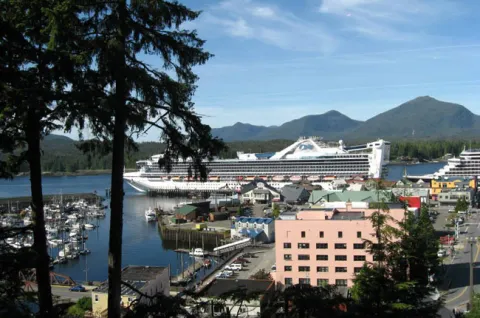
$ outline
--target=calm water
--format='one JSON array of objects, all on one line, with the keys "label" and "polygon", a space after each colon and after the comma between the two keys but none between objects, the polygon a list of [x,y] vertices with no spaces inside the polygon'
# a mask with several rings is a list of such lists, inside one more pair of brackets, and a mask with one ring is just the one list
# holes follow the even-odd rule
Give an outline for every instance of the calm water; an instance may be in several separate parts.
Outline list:
[{"label": "calm water", "polygon": [[[170,209],[183,199],[155,198],[147,197],[137,192],[125,183],[124,188],[126,193],[124,203],[123,255],[122,264],[130,265],[171,266],[172,274],[177,274],[177,268],[181,268],[180,259],[175,251],[164,249],[156,223],[146,223],[143,211],[150,207],[160,207],[164,209]],[[107,209],[107,217],[98,221],[99,228],[88,232],[87,246],[92,252],[87,256],[88,280],[94,280],[101,281],[107,278],[107,267],[108,233],[111,210]],[[43,188],[44,194],[76,193],[90,193],[96,190],[100,194],[105,194],[105,188],[109,188],[110,178],[108,174],[98,176],[62,177],[43,177]],[[0,197],[7,197],[26,196],[30,195],[29,181],[28,177],[20,177],[12,181],[0,180]],[[85,255],[76,260],[71,260],[66,264],[57,264],[54,271],[71,276],[75,280],[85,280]],[[105,205],[109,205],[109,201],[104,201]],[[188,256],[184,261],[187,266]],[[96,224],[96,220],[91,222]]]},{"label": "calm water", "polygon": [[[171,266],[173,276],[181,266],[179,256],[173,251],[163,247],[156,223],[146,223],[143,212],[150,207],[160,207],[164,209],[169,209],[185,199],[161,198],[151,198],[137,192],[128,185],[124,184],[125,193],[124,208],[123,253],[123,265],[130,265]],[[108,234],[110,215],[111,211],[107,210],[107,218],[98,221],[99,228],[88,233],[87,247],[93,252],[87,256],[88,280],[94,280],[101,281],[107,278],[107,264]],[[84,193],[96,191],[101,195],[105,193],[105,189],[109,188],[110,178],[108,174],[98,176],[62,177],[43,177],[43,188],[44,194],[78,193]],[[14,197],[30,195],[30,186],[28,177],[19,177],[12,181],[6,180],[0,180],[0,197]],[[72,260],[65,264],[56,265],[55,271],[71,276],[74,280],[85,280],[85,255],[76,260]],[[443,166],[443,162],[432,164],[407,165],[407,173],[417,175],[433,173]],[[398,180],[403,176],[404,165],[389,165],[388,180]],[[184,262],[187,266],[188,260],[185,256]],[[105,201],[105,205],[109,205],[109,201]]]}]

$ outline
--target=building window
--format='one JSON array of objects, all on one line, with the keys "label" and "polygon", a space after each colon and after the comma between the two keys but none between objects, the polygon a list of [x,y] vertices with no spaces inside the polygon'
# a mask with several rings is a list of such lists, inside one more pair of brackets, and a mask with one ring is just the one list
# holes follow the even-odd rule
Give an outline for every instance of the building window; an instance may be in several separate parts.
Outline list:
[{"label": "building window", "polygon": [[319,261],[328,261],[328,255],[316,255],[316,260]]},{"label": "building window", "polygon": [[316,248],[319,249],[328,249],[328,243],[316,243]]},{"label": "building window", "polygon": [[309,272],[310,270],[310,266],[299,266],[298,269],[299,272]]},{"label": "building window", "polygon": [[99,298],[97,294],[95,294],[94,299],[95,297],[95,302],[98,302]]},{"label": "building window", "polygon": [[286,271],[292,271],[292,266],[284,266],[284,271],[288,272]]},{"label": "building window", "polygon": [[317,266],[317,272],[328,272],[328,267],[322,266]]},{"label": "building window", "polygon": [[346,249],[347,247],[346,243],[335,243],[335,249]]},{"label": "building window", "polygon": [[361,235],[361,231],[357,231],[357,238],[361,238],[362,234]]},{"label": "building window", "polygon": [[361,271],[362,267],[354,267],[354,273],[357,274]]},{"label": "building window", "polygon": [[348,272],[347,271],[347,267],[335,267],[335,272],[340,273]]},{"label": "building window", "polygon": [[291,286],[293,282],[292,283],[292,278],[285,278],[284,281],[286,286]]},{"label": "building window", "polygon": [[335,284],[337,286],[347,286],[347,280],[345,279],[336,279]]},{"label": "building window", "polygon": [[306,254],[299,254],[298,256],[298,260],[310,260],[310,255]]},{"label": "building window", "polygon": [[299,278],[299,284],[310,285],[310,278]]},{"label": "building window", "polygon": [[298,248],[301,249],[308,249],[309,247],[309,243],[298,243]]},{"label": "building window", "polygon": [[365,243],[354,243],[353,246],[354,249],[364,249],[365,247]]},{"label": "building window", "polygon": [[286,249],[290,249],[291,247],[291,243],[284,243],[283,247]]},{"label": "building window", "polygon": [[355,255],[354,257],[354,261],[364,261],[366,260],[366,256],[364,255]]},{"label": "building window", "polygon": [[304,238],[306,237],[306,235],[305,231],[301,231],[301,237]]},{"label": "building window", "polygon": [[343,233],[344,232],[340,231],[338,233],[338,238],[343,238]]},{"label": "building window", "polygon": [[319,237],[322,238],[324,238],[324,232],[322,231],[319,232]]},{"label": "building window", "polygon": [[284,254],[284,260],[292,260],[292,255],[290,254]]},{"label": "building window", "polygon": [[329,284],[329,280],[327,279],[317,279],[317,286],[325,286]]},{"label": "building window", "polygon": [[345,255],[335,255],[335,261],[345,261],[347,260],[347,256]]}]

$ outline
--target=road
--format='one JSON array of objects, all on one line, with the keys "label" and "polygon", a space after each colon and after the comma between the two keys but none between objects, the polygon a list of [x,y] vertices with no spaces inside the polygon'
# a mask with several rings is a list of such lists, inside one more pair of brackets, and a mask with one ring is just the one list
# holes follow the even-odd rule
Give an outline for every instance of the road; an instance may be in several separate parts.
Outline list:
[{"label": "road", "polygon": [[[68,299],[72,301],[73,302],[77,302],[80,298],[85,297],[91,297],[91,292],[92,291],[88,290],[85,292],[73,292],[69,291],[69,287],[67,286],[52,286],[52,294],[61,298],[62,299]],[[34,291],[37,291],[36,285],[31,286],[33,287]]]},{"label": "road", "polygon": [[[471,215],[460,228],[460,234],[455,249],[453,257],[449,257],[444,260],[445,271],[444,280],[444,289],[448,289],[445,293],[445,306],[450,309],[457,308],[463,311],[466,309],[466,305],[469,301],[470,291],[469,283],[470,283],[470,260],[473,252],[474,272],[474,290],[476,293],[480,292],[480,268],[477,263],[479,259],[480,250],[479,241],[471,247],[467,240],[472,237],[476,238],[480,237],[480,213],[476,213]],[[444,219],[447,217],[448,213],[441,211],[437,219],[437,223],[444,223]]]}]

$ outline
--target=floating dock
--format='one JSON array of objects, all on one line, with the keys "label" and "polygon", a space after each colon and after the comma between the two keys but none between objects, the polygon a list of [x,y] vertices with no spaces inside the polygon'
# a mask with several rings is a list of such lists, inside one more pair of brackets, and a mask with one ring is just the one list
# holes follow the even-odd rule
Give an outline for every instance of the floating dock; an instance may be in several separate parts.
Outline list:
[{"label": "floating dock", "polygon": [[[95,193],[64,193],[62,194],[55,194],[43,195],[43,200],[45,205],[54,202],[59,202],[61,197],[64,203],[77,200],[82,199],[90,203],[94,203],[98,200],[102,202],[104,198]],[[13,207],[17,207],[17,203],[19,209],[23,209],[30,206],[31,200],[31,196],[21,196],[23,197],[18,197],[0,198],[0,206],[9,204]]]},{"label": "floating dock", "polygon": [[183,272],[175,276],[171,276],[171,283],[176,284],[178,284],[184,282],[188,282],[188,280],[192,277],[192,273],[193,274],[203,267],[203,259],[201,260],[195,259],[195,262],[187,267]]}]

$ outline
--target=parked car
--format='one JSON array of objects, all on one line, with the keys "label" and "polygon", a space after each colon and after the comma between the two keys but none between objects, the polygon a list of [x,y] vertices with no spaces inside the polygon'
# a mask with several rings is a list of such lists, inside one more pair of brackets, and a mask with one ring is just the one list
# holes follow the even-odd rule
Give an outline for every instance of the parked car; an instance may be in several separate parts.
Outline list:
[{"label": "parked car", "polygon": [[77,285],[72,287],[68,290],[70,291],[75,292],[86,292],[86,290],[84,286],[80,285]]},{"label": "parked car", "polygon": [[276,264],[275,264],[271,266],[271,271],[274,272],[276,271]]},{"label": "parked car", "polygon": [[225,268],[226,270],[237,271],[241,271],[243,267],[242,268],[242,264],[237,263],[233,263],[231,264],[226,266]]},{"label": "parked car", "polygon": [[442,249],[438,251],[437,256],[440,257],[445,257],[446,255],[446,251]]}]

